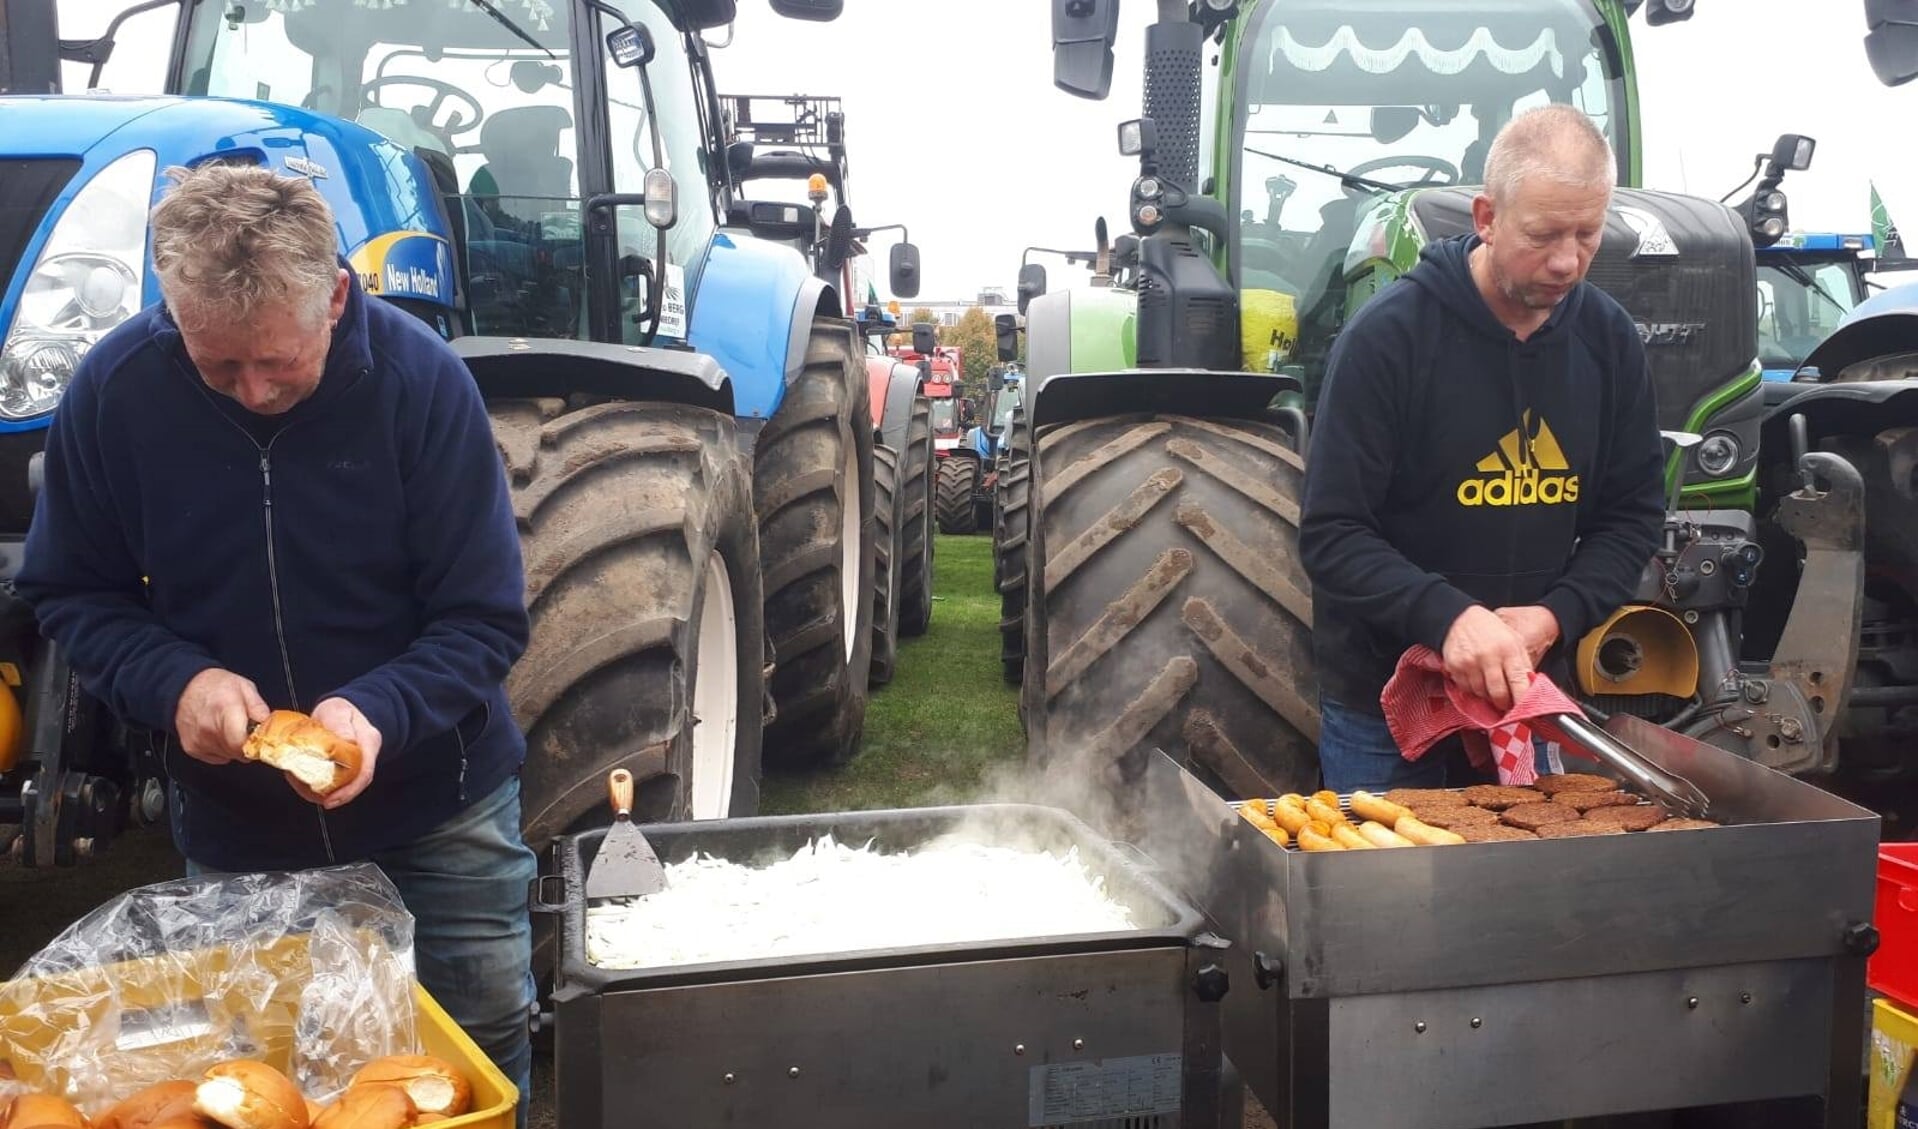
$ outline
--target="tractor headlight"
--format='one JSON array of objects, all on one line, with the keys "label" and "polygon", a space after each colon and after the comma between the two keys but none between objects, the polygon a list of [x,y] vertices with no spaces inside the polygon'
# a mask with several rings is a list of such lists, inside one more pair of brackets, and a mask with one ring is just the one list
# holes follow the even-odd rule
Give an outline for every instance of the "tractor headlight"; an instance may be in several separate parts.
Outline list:
[{"label": "tractor headlight", "polygon": [[115,160],[87,182],[60,216],[27,278],[15,316],[0,349],[0,418],[23,421],[54,409],[81,357],[107,332],[140,310],[149,207],[157,157],[152,150],[136,150]]},{"label": "tractor headlight", "polygon": [[1737,463],[1741,453],[1740,444],[1735,436],[1726,432],[1714,432],[1707,436],[1697,447],[1695,458],[1701,470],[1712,476],[1720,476],[1729,472]]}]

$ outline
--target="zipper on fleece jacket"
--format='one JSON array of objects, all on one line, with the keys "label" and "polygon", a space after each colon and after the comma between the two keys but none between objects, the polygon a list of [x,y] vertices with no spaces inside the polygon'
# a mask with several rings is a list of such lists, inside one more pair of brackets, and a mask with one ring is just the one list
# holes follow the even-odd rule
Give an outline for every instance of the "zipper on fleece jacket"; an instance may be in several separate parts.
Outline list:
[{"label": "zipper on fleece jacket", "polygon": [[[277,566],[271,471],[271,447],[282,432],[276,432],[272,440],[262,447],[254,440],[259,450],[263,492],[263,507],[267,557],[274,626],[287,692],[294,709],[303,709],[294,681],[285,629]],[[315,806],[315,812],[324,851],[329,864],[336,863],[337,859],[322,808]]]}]

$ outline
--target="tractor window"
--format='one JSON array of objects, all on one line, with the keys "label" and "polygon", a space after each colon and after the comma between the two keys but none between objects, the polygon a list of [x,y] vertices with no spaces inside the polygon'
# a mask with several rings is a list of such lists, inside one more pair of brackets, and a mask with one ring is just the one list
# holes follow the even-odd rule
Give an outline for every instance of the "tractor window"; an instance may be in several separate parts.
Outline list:
[{"label": "tractor window", "polygon": [[1298,359],[1309,368],[1321,360],[1344,313],[1344,262],[1364,215],[1381,197],[1397,189],[1482,182],[1486,155],[1495,132],[1520,109],[1549,101],[1576,104],[1605,129],[1623,159],[1624,79],[1613,67],[1607,29],[1589,0],[1543,0],[1517,5],[1491,0],[1467,0],[1442,6],[1416,0],[1385,0],[1356,7],[1342,0],[1300,0],[1261,7],[1237,64],[1236,95],[1242,107],[1231,206],[1239,218],[1238,275],[1242,289],[1276,291],[1275,303],[1290,303],[1298,322]]},{"label": "tractor window", "polygon": [[[669,262],[692,279],[703,261],[716,221],[707,184],[704,148],[692,67],[679,34],[651,0],[624,0],[620,5],[634,23],[646,27],[655,42],[655,60],[647,69],[658,114],[669,126],[660,143],[665,167],[674,175],[678,188],[679,218],[667,234]],[[605,63],[608,92],[608,119],[614,192],[641,193],[644,174],[654,165],[653,139],[638,70],[614,65],[609,57]],[[653,258],[658,238],[637,207],[618,209],[618,227],[622,253]],[[636,343],[643,327],[622,316],[622,329],[628,343]]]},{"label": "tractor window", "polygon": [[951,432],[957,428],[957,401],[950,398],[931,400],[931,427],[936,432]]},{"label": "tractor window", "polygon": [[1817,344],[1834,331],[1857,304],[1857,280],[1850,262],[1798,262],[1770,252],[1761,252],[1757,275],[1759,295],[1759,351],[1761,366],[1767,370],[1796,370]]}]

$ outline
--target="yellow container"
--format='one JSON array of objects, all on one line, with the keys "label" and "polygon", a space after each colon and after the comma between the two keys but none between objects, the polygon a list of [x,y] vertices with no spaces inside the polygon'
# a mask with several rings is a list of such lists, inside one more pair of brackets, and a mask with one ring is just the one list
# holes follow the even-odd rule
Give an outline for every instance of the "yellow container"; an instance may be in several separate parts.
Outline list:
[{"label": "yellow container", "polygon": [[1900,1096],[1912,1081],[1911,1074],[1914,1058],[1918,1053],[1918,1018],[1898,1007],[1886,998],[1873,1000],[1873,1018],[1869,1064],[1867,1129],[1897,1129],[1896,1110]]},{"label": "yellow container", "polygon": [[[228,949],[130,961],[113,967],[112,978],[119,985],[122,1008],[153,1008],[166,1003],[199,1001],[220,1030],[240,1025],[265,1052],[262,1057],[277,1068],[287,1070],[299,988],[310,968],[303,938],[291,937],[248,956],[251,967],[270,976],[279,990],[263,1001],[248,995],[244,984],[219,999],[200,987],[234,965]],[[45,1056],[67,1031],[112,1021],[103,990],[109,979],[105,969],[77,969],[51,977],[0,982],[0,1067],[10,1067],[30,1089],[46,1086],[34,1061]],[[513,1129],[519,1093],[515,1087],[433,998],[417,984],[413,985],[421,1050],[449,1062],[466,1076],[472,1088],[473,1110],[467,1114],[437,1124],[439,1129]],[[14,1061],[8,1063],[8,1050],[16,1050]]]}]

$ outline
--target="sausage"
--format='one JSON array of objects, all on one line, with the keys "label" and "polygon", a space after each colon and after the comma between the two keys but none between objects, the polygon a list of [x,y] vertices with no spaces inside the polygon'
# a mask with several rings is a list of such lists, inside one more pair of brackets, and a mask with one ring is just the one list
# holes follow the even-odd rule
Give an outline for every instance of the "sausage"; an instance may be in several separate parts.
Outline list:
[{"label": "sausage", "polygon": [[1413,813],[1410,809],[1364,791],[1354,791],[1350,803],[1351,811],[1362,819],[1375,821],[1387,829],[1396,827],[1398,820]]},{"label": "sausage", "polygon": [[1468,841],[1456,832],[1431,826],[1408,814],[1394,825],[1394,830],[1400,835],[1418,845],[1448,845],[1463,844]]},{"label": "sausage", "polygon": [[1372,820],[1367,820],[1359,825],[1357,832],[1373,846],[1382,848],[1411,847],[1415,845],[1411,839],[1401,836],[1392,829]]}]

